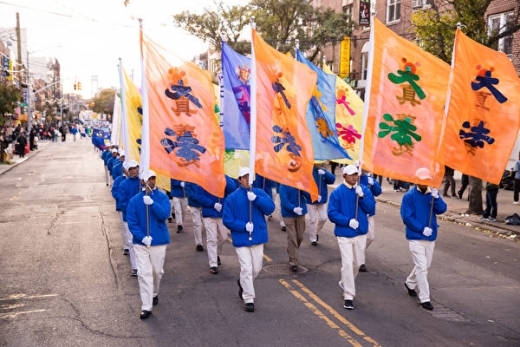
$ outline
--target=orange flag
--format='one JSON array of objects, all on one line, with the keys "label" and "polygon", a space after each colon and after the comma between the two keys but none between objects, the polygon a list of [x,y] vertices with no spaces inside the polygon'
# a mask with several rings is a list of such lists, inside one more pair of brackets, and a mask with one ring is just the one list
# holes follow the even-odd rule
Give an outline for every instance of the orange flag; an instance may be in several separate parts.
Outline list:
[{"label": "orange flag", "polygon": [[280,183],[309,192],[313,200],[317,200],[318,190],[312,175],[314,156],[311,138],[306,121],[306,109],[317,81],[317,74],[303,64],[284,54],[277,51],[262,40],[253,29],[252,38],[253,45],[256,94],[253,95],[256,103],[256,134],[251,135],[252,141],[256,142],[255,161],[255,171],[261,175]]},{"label": "orange flag", "polygon": [[225,188],[224,165],[224,137],[214,112],[216,100],[210,74],[193,63],[183,61],[173,56],[143,35],[142,41],[149,109],[150,168],[168,177],[197,184],[213,195],[223,197]]},{"label": "orange flag", "polygon": [[366,122],[363,146],[362,166],[367,170],[383,176],[410,182],[416,182],[415,173],[418,168],[425,167],[432,172],[433,178],[429,184],[437,187],[441,185],[444,172],[444,167],[440,148],[445,106],[450,70],[450,66],[441,60],[422,50],[415,44],[397,35],[375,18],[370,39],[371,44],[368,83],[364,115]]},{"label": "orange flag", "polygon": [[466,174],[494,183],[499,184],[518,135],[520,119],[520,81],[513,65],[505,54],[486,47],[474,41],[457,29],[455,41],[453,67],[453,78],[444,138],[445,154],[445,161],[447,165]]}]

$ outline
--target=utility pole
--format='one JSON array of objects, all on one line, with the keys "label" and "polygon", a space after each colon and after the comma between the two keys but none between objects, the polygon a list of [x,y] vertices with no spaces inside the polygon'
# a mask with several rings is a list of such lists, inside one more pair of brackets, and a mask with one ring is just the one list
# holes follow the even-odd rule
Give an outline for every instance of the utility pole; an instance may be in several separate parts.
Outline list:
[{"label": "utility pole", "polygon": [[[18,11],[16,14],[16,26],[17,46],[17,59],[18,67],[21,71],[22,61],[22,49],[21,45],[22,43],[21,36],[20,19]],[[19,76],[19,81],[21,84],[22,79],[20,75]]]}]

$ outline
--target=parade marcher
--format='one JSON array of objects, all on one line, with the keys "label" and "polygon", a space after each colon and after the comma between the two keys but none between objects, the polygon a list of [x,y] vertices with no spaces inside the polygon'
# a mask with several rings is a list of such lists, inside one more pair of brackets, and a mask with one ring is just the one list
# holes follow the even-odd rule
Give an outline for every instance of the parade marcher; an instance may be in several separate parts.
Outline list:
[{"label": "parade marcher", "polygon": [[172,198],[174,214],[177,227],[177,233],[182,233],[183,229],[184,222],[188,209],[187,197],[184,188],[185,183],[179,180],[171,179],[170,195]]},{"label": "parade marcher", "polygon": [[[255,176],[252,186],[254,188],[258,188],[264,190],[268,196],[272,199],[273,199],[273,194],[272,190],[277,186],[277,183],[260,175],[256,173]],[[272,219],[272,215],[268,215],[268,219]]]},{"label": "parade marcher", "polygon": [[77,125],[73,124],[75,125],[72,125],[71,132],[73,139],[73,141],[76,141],[77,133],[78,135],[78,130]]},{"label": "parade marcher", "polygon": [[112,168],[110,172],[110,174],[112,178],[112,182],[114,182],[116,178],[122,175],[123,173],[123,164],[125,160],[126,156],[126,154],[124,150],[119,150],[119,157],[112,162]]},{"label": "parade marcher", "polygon": [[355,165],[350,164],[344,167],[342,171],[343,173],[344,183],[335,188],[329,197],[328,212],[328,217],[331,222],[335,224],[334,233],[337,238],[338,244],[340,250],[342,262],[340,286],[343,290],[343,296],[344,300],[343,307],[350,310],[354,309],[353,300],[356,294],[355,282],[360,266],[365,263],[366,235],[368,231],[368,216],[374,213],[375,209],[375,200],[372,194],[368,188],[358,184],[358,178],[359,174],[358,169]]},{"label": "parade marcher", "polygon": [[[121,204],[120,204],[118,196],[118,189],[121,182],[125,179],[128,173],[125,167],[124,170],[124,174],[119,176],[115,179],[113,184],[111,190],[112,195],[115,200],[116,204],[116,210],[120,216],[121,222],[121,231],[123,247],[123,255],[129,255],[130,253],[129,251],[130,247],[129,245],[130,239],[127,235],[125,225],[123,220]],[[128,164],[123,164],[126,165]]]},{"label": "parade marcher", "polygon": [[[378,181],[371,176],[364,170],[362,168],[361,173],[359,180],[359,184],[363,186],[368,187],[374,197],[374,198],[378,196],[382,193],[381,187]],[[365,255],[368,248],[375,239],[375,217],[376,209],[374,209],[374,212],[368,216],[368,232],[366,238],[367,243],[366,244]],[[364,262],[359,268],[359,272],[367,272],[366,264],[365,266]],[[356,161],[355,166],[359,168],[359,161]]]},{"label": "parade marcher", "polygon": [[121,209],[126,232],[126,236],[128,240],[130,259],[132,270],[132,276],[137,276],[137,267],[135,251],[131,241],[132,237],[127,222],[127,207],[131,198],[138,194],[141,189],[141,183],[139,177],[139,168],[138,163],[134,160],[130,160],[128,163],[128,177],[120,183],[117,190],[117,194]]},{"label": "parade marcher", "polygon": [[[438,227],[436,216],[447,211],[447,205],[439,195],[439,191],[435,188],[429,188],[427,184],[432,178],[430,170],[426,168],[419,168],[416,172],[416,177],[419,183],[403,196],[400,212],[406,231],[406,238],[408,241],[414,264],[414,267],[404,284],[409,295],[413,297],[419,296],[421,305],[424,309],[433,310],[433,307],[430,301],[430,293],[427,275],[432,261]],[[415,292],[417,288],[419,293]]]},{"label": "parade marcher", "polygon": [[110,184],[114,183],[113,182],[112,173],[112,169],[115,163],[119,162],[119,153],[117,149],[115,148],[113,148],[111,152],[112,152],[112,156],[109,158],[108,158],[106,163],[109,175]]},{"label": "parade marcher", "polygon": [[206,232],[207,250],[210,269],[210,273],[214,274],[218,274],[218,268],[221,264],[220,256],[224,244],[227,238],[228,232],[222,222],[222,209],[226,198],[238,188],[234,180],[230,176],[225,176],[226,180],[226,185],[223,199],[211,194],[201,187],[197,185],[195,186],[193,199],[197,201],[200,204],[203,221]]},{"label": "parade marcher", "polygon": [[268,230],[265,216],[271,215],[274,211],[275,207],[274,203],[264,191],[256,188],[252,188],[249,182],[249,168],[245,167],[239,170],[238,177],[240,187],[234,192],[229,195],[224,203],[222,220],[224,225],[231,231],[232,242],[237,254],[241,268],[240,277],[237,282],[239,287],[239,296],[245,304],[245,311],[250,312],[254,312],[255,307],[254,302],[256,296],[253,282],[260,272],[262,268],[264,244],[268,242]]},{"label": "parade marcher", "polygon": [[196,251],[200,252],[204,251],[202,244],[203,240],[202,231],[202,218],[201,207],[199,203],[194,199],[195,195],[195,191],[198,187],[195,183],[184,182],[184,188],[187,198],[187,203],[190,209],[191,216],[192,216],[194,236],[195,239]]},{"label": "parade marcher", "polygon": [[299,248],[301,244],[305,230],[305,216],[307,213],[307,202],[311,200],[309,194],[299,189],[282,184],[280,184],[279,191],[281,206],[281,211],[285,224],[287,232],[287,250],[289,258],[289,266],[291,271],[296,272],[298,271],[298,258]]},{"label": "parade marcher", "polygon": [[163,267],[166,253],[167,246],[170,242],[170,235],[166,223],[167,218],[170,214],[171,208],[169,199],[167,195],[156,187],[156,174],[151,170],[146,170],[142,176],[144,189],[130,200],[127,210],[127,218],[129,229],[131,233],[137,260],[139,289],[142,303],[140,317],[142,320],[148,318],[152,313],[152,309],[153,305],[157,305],[159,301],[158,297],[161,279],[164,273]]},{"label": "parade marcher", "polygon": [[280,184],[275,182],[276,183],[275,188],[275,196],[273,200],[275,203],[275,209],[278,211],[279,223],[281,230],[281,231],[286,232],[286,228],[285,223],[282,216],[281,209],[281,202],[280,198],[279,189]]},{"label": "parade marcher", "polygon": [[316,246],[319,239],[319,233],[323,228],[327,220],[328,185],[335,183],[335,176],[323,168],[321,164],[315,164],[312,173],[314,179],[318,187],[318,193],[319,195],[317,200],[312,202],[308,202],[309,228],[309,235],[312,246]]}]

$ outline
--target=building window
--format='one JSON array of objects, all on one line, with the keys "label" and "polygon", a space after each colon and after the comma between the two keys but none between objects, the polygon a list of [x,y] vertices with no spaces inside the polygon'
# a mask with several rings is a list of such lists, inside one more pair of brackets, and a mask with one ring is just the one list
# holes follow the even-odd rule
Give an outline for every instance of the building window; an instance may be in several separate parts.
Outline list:
[{"label": "building window", "polygon": [[387,0],[387,23],[395,22],[400,20],[400,12],[401,0]]},{"label": "building window", "polygon": [[[491,16],[488,19],[489,35],[494,35],[505,31],[509,29],[514,23],[514,12],[509,12],[507,13],[503,13]],[[513,33],[499,39],[497,43],[493,48],[497,49],[499,51],[503,52],[508,55],[512,55]]]},{"label": "building window", "polygon": [[348,16],[350,20],[351,18],[352,20],[353,5],[351,4],[342,7],[342,12]]},{"label": "building window", "polygon": [[368,67],[368,54],[370,43],[371,42],[365,42],[365,43],[362,48],[361,55],[361,73],[360,80],[365,80],[367,79]]}]

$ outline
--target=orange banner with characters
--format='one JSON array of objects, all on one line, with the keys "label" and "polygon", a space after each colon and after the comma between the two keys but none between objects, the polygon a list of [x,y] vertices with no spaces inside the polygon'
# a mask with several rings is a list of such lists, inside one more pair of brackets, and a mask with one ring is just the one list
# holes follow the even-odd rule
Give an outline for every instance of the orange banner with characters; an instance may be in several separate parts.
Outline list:
[{"label": "orange banner with characters", "polygon": [[397,35],[375,18],[371,34],[371,44],[369,62],[369,86],[364,115],[366,123],[364,137],[362,162],[363,168],[376,174],[404,181],[416,182],[415,173],[418,168],[424,167],[429,169],[434,177],[429,184],[437,187],[441,185],[444,169],[441,147],[441,140],[444,118],[444,113],[450,70],[450,66],[441,60],[422,50],[415,44]]},{"label": "orange banner with characters", "polygon": [[453,68],[453,80],[450,95],[444,140],[446,165],[471,176],[477,177],[492,183],[499,184],[518,135],[520,119],[520,80],[512,63],[504,53],[493,50],[478,43],[469,38],[458,29],[455,40]]},{"label": "orange banner with characters", "polygon": [[183,61],[174,55],[163,49],[143,35],[142,40],[143,53],[145,66],[149,113],[150,168],[163,175],[180,180],[197,184],[213,195],[223,197],[225,185],[224,168],[224,138],[215,113],[216,99],[210,73],[190,62]]},{"label": "orange banner with characters", "polygon": [[317,74],[303,64],[298,62],[291,57],[277,51],[262,40],[256,31],[252,29],[252,37],[255,69],[256,92],[254,96],[256,100],[256,134],[251,134],[256,138],[255,165],[255,171],[265,177],[286,185],[309,192],[313,200],[317,200],[318,190],[312,175],[314,156],[311,137],[305,117],[307,106],[317,82]]}]

